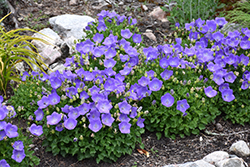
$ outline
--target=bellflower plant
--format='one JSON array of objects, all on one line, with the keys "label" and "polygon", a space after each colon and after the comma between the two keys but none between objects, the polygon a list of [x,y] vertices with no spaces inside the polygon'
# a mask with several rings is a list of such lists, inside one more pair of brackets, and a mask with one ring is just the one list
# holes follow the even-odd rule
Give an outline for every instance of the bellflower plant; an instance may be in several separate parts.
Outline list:
[{"label": "bellflower plant", "polygon": [[16,113],[13,106],[5,106],[7,105],[3,103],[3,98],[4,97],[0,96],[0,141],[1,145],[0,150],[0,165],[5,166],[31,166],[38,165],[40,160],[35,156],[33,155],[34,151],[29,150],[30,148],[26,146],[31,145],[32,141],[32,140],[22,134],[21,129],[18,129],[16,125],[10,123],[12,118],[16,116]]}]

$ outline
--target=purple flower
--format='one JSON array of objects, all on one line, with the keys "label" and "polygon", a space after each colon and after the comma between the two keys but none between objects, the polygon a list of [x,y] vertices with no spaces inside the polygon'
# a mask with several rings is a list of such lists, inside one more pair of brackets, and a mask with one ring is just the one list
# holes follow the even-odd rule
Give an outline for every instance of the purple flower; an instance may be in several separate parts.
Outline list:
[{"label": "purple flower", "polygon": [[144,76],[143,76],[138,80],[138,84],[144,87],[147,86],[150,81],[150,79]]},{"label": "purple flower", "polygon": [[207,27],[208,25],[209,30],[211,33],[215,31],[217,27],[217,25],[215,21],[213,20],[207,20],[206,23]]},{"label": "purple flower", "polygon": [[213,78],[212,80],[218,85],[222,85],[220,84],[224,83],[224,80],[222,76],[217,74],[215,74],[214,73]]},{"label": "purple flower", "polygon": [[15,150],[22,151],[24,148],[23,142],[19,140],[17,141],[15,141],[13,145],[13,147]]},{"label": "purple flower", "polygon": [[56,92],[55,90],[55,92],[51,94],[48,96],[50,104],[51,105],[55,105],[59,103],[60,101],[60,97]]},{"label": "purple flower", "polygon": [[113,68],[115,66],[116,62],[115,60],[111,59],[105,59],[104,62],[104,67],[109,68]]},{"label": "purple flower", "polygon": [[51,87],[54,89],[56,89],[60,87],[62,83],[62,81],[57,77],[50,77],[49,80],[51,84]]},{"label": "purple flower", "polygon": [[63,129],[63,125],[64,124],[61,123],[57,124],[57,126],[55,128],[56,131],[61,132],[64,128]]},{"label": "purple flower", "polygon": [[90,105],[86,103],[81,104],[83,105],[78,106],[78,110],[80,115],[85,115],[90,109]]},{"label": "purple flower", "polygon": [[64,127],[69,130],[73,130],[76,126],[77,124],[77,120],[73,118],[69,118],[65,120],[64,123]]},{"label": "purple flower", "polygon": [[126,102],[128,101],[125,101],[118,103],[119,108],[121,113],[125,114],[129,114],[131,107],[131,105]]},{"label": "purple flower", "polygon": [[14,149],[13,152],[12,157],[11,158],[15,160],[15,161],[19,163],[23,161],[22,160],[25,158],[26,154],[25,156],[25,151],[23,150],[19,151]]},{"label": "purple flower", "polygon": [[108,28],[106,26],[105,23],[101,22],[100,22],[97,27],[97,29],[99,32],[104,31]]},{"label": "purple flower", "polygon": [[131,72],[132,68],[132,67],[125,66],[124,69],[119,71],[120,74],[124,76],[129,74]]},{"label": "purple flower", "polygon": [[243,81],[241,87],[241,89],[246,90],[249,86],[249,85],[248,81]]},{"label": "purple flower", "polygon": [[55,125],[59,123],[61,121],[62,115],[63,114],[58,114],[58,113],[54,111],[52,114],[47,116],[47,124],[51,125]]},{"label": "purple flower", "polygon": [[171,70],[165,70],[159,75],[163,78],[162,79],[166,80],[171,79],[169,78],[173,75],[173,71]]},{"label": "purple flower", "polygon": [[43,129],[41,125],[38,125],[37,127],[37,125],[33,123],[29,129],[30,132],[34,135],[39,136],[43,133]]},{"label": "purple flower", "polygon": [[134,34],[132,33],[131,33],[129,29],[124,29],[126,30],[121,30],[121,36],[126,39],[128,39]]},{"label": "purple flower", "polygon": [[214,38],[212,39],[216,39],[214,40],[218,42],[221,41],[224,37],[224,36],[220,31],[216,31],[218,32],[213,33],[212,37]]},{"label": "purple flower", "polygon": [[215,22],[218,24],[216,25],[223,26],[226,24],[227,24],[227,22],[224,17],[216,17],[215,20]]},{"label": "purple flower", "polygon": [[222,93],[222,97],[224,101],[230,102],[235,99],[235,96],[233,94],[233,90],[231,89],[226,89],[221,92]]},{"label": "purple flower", "polygon": [[137,126],[140,126],[138,127],[143,128],[144,127],[144,123],[143,123],[145,119],[144,119],[140,117],[139,117],[137,121]]},{"label": "purple flower", "polygon": [[40,109],[47,108],[45,107],[49,106],[49,98],[47,96],[43,96],[42,99],[40,99],[37,103]]},{"label": "purple flower", "polygon": [[106,114],[102,114],[101,119],[102,117],[102,122],[104,125],[111,126],[115,119],[112,117],[110,113]]},{"label": "purple flower", "polygon": [[117,73],[110,67],[111,68],[106,68],[104,71],[105,73],[108,77],[113,76]]},{"label": "purple flower", "polygon": [[174,98],[171,94],[167,93],[161,97],[161,102],[164,106],[169,107],[171,107],[174,103]]},{"label": "purple flower", "polygon": [[86,99],[85,100],[89,98],[89,95],[84,91],[83,90],[80,94],[80,98],[82,99]]},{"label": "purple flower", "polygon": [[96,106],[100,113],[109,113],[112,107],[112,106],[108,100],[102,100],[98,101],[98,102]]},{"label": "purple flower", "polygon": [[201,53],[197,55],[198,58],[200,62],[204,63],[207,62],[214,60],[213,52],[214,54],[214,52],[209,49],[204,49]]},{"label": "purple flower", "polygon": [[115,44],[116,42],[117,44],[117,38],[119,37],[112,35],[114,34],[110,34],[108,37],[106,37],[103,43],[103,44],[107,46],[111,46]]},{"label": "purple flower", "polygon": [[95,47],[93,51],[93,55],[96,57],[101,57],[104,53],[104,49],[101,47]]},{"label": "purple flower", "polygon": [[115,55],[116,57],[116,51],[114,49],[110,48],[105,52],[105,59],[110,59],[114,57]]},{"label": "purple flower", "polygon": [[232,55],[234,54],[229,54],[231,55],[227,56],[223,59],[226,63],[231,65],[237,62],[238,56]]},{"label": "purple flower", "polygon": [[0,160],[0,166],[3,167],[10,167],[10,165],[5,161],[7,160],[4,159]]},{"label": "purple flower", "polygon": [[65,113],[69,113],[69,107],[71,107],[66,104],[63,108],[60,109]]},{"label": "purple flower", "polygon": [[6,135],[5,131],[3,130],[4,131],[0,131],[0,141],[3,140]]},{"label": "purple flower", "polygon": [[104,35],[102,34],[96,33],[94,37],[93,38],[94,41],[100,43],[101,43],[104,37]]},{"label": "purple flower", "polygon": [[1,107],[0,105],[0,120],[2,120],[7,116],[8,112],[7,108],[5,106]]},{"label": "purple flower", "polygon": [[229,83],[224,83],[220,85],[219,88],[220,93],[221,92],[226,89],[231,89],[229,87]]},{"label": "purple flower", "polygon": [[91,121],[100,119],[100,113],[101,112],[97,111],[97,109],[92,109],[87,115],[87,116],[90,122]]},{"label": "purple flower", "polygon": [[90,128],[88,129],[90,129],[94,132],[96,133],[97,132],[102,128],[102,124],[99,118],[98,120],[94,120],[90,121],[90,123],[88,127]]},{"label": "purple flower", "polygon": [[[72,99],[73,97],[72,96],[77,94],[77,89],[75,87],[71,86],[72,87],[66,88],[66,96],[67,96]],[[86,77],[85,76],[85,78],[86,78]]]},{"label": "purple flower", "polygon": [[5,121],[0,121],[0,130],[6,129],[5,128],[7,124]]},{"label": "purple flower", "polygon": [[5,126],[5,130],[6,134],[9,138],[14,138],[18,136],[18,132],[17,131],[18,129],[16,125],[11,125],[13,124],[9,123]]},{"label": "purple flower", "polygon": [[135,118],[137,115],[137,108],[136,107],[132,107],[131,111],[130,118]]},{"label": "purple flower", "polygon": [[150,90],[153,91],[159,91],[161,89],[162,85],[163,82],[156,78],[154,78],[148,85]]},{"label": "purple flower", "polygon": [[130,130],[131,124],[127,122],[123,122],[119,123],[119,128],[121,132],[121,133],[126,134],[130,133]]},{"label": "purple flower", "polygon": [[27,71],[24,71],[24,72],[21,79],[22,81],[26,81],[26,78],[30,76]]},{"label": "purple flower", "polygon": [[246,40],[245,41],[241,41],[240,46],[241,48],[245,50],[250,49],[250,41]]},{"label": "purple flower", "polygon": [[142,40],[141,34],[135,34],[132,36],[133,42],[138,43],[140,43]]},{"label": "purple flower", "polygon": [[216,90],[212,90],[214,89],[210,86],[206,88],[204,88],[204,90],[205,94],[210,98],[211,98],[217,95],[217,91]]},{"label": "purple flower", "polygon": [[232,83],[234,82],[237,77],[236,77],[232,71],[228,72],[225,76],[224,75],[225,81]]},{"label": "purple flower", "polygon": [[169,61],[169,65],[172,67],[178,67],[180,63],[180,62],[178,57],[171,57],[167,60]]},{"label": "purple flower", "polygon": [[177,101],[177,110],[181,111],[183,114],[183,115],[187,114],[184,112],[190,107],[189,104],[188,104],[186,99],[181,100]]},{"label": "purple flower", "polygon": [[99,93],[100,89],[100,88],[95,85],[93,87],[89,88],[89,90],[92,96],[93,95]]},{"label": "purple flower", "polygon": [[119,117],[120,121],[123,122],[129,122],[130,120],[130,118],[128,118],[127,114],[123,114],[123,112]]},{"label": "purple flower", "polygon": [[189,56],[193,56],[195,53],[195,47],[188,48],[186,47],[184,51],[186,55],[187,54]]},{"label": "purple flower", "polygon": [[243,54],[241,54],[239,58],[240,58],[240,62],[244,65],[247,66],[249,62],[249,57],[248,57]]},{"label": "purple flower", "polygon": [[42,109],[37,109],[34,113],[36,116],[36,121],[41,121],[43,118],[44,114]]},{"label": "purple flower", "polygon": [[159,61],[159,65],[164,69],[168,67],[169,65],[168,61],[166,57],[164,57]]},{"label": "purple flower", "polygon": [[68,116],[70,118],[77,119],[80,115],[80,114],[77,108],[72,107],[68,109],[71,111],[69,111]]},{"label": "purple flower", "polygon": [[79,43],[76,44],[76,50],[82,54],[85,54],[89,52],[92,52],[93,50],[94,43],[89,39],[86,40],[86,41]]}]

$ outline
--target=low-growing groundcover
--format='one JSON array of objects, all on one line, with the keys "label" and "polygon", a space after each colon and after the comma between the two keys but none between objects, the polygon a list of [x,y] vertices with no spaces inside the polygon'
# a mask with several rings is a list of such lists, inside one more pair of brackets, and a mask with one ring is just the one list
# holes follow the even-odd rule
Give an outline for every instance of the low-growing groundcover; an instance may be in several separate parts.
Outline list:
[{"label": "low-growing groundcover", "polygon": [[[122,154],[131,154],[136,145],[142,141],[140,137],[145,128],[156,132],[159,139],[162,135],[173,138],[177,135],[184,137],[184,135],[197,134],[210,122],[222,113],[226,113],[226,117],[238,123],[250,122],[247,116],[247,98],[249,83],[248,65],[249,29],[244,29],[240,32],[236,31],[223,34],[218,31],[227,23],[223,17],[205,21],[200,19],[185,25],[185,29],[177,29],[175,43],[160,45],[156,48],[144,48],[141,43],[141,37],[136,28],[136,20],[125,16],[119,16],[115,12],[103,11],[99,15],[98,22],[89,24],[87,28],[87,38],[79,41],[76,46],[78,53],[67,59],[65,65],[68,70],[63,73],[55,72],[50,75],[35,73],[23,73],[22,78],[23,82],[15,91],[15,95],[8,101],[16,108],[17,116],[22,116],[30,121],[29,131],[35,136],[45,135],[44,145],[54,154],[69,155],[77,155],[79,160],[86,158],[95,157],[97,161],[116,161]],[[27,92],[27,85],[31,85],[32,89]],[[26,104],[21,104],[21,99],[25,99]],[[35,107],[32,112],[27,106]],[[242,110],[237,111],[238,105]]]}]

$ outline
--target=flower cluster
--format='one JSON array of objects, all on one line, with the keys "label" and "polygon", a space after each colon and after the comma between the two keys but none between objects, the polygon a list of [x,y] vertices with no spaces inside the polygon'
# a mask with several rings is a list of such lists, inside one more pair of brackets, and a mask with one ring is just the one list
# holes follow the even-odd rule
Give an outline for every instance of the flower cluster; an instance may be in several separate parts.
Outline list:
[{"label": "flower cluster", "polygon": [[[16,114],[13,107],[12,106],[8,106],[8,107],[2,104],[3,100],[3,98],[4,97],[0,96],[0,136],[0,141],[6,141],[8,137],[9,138],[16,138],[18,135],[18,129],[16,125],[12,125],[12,124],[5,121],[5,119],[9,119],[15,116]],[[16,162],[20,163],[25,157],[25,153],[23,143],[22,141],[18,140],[19,141],[15,141],[15,142],[13,145],[14,151],[13,149],[12,157],[10,157],[16,161]],[[0,161],[0,165],[3,166],[9,166],[9,165],[4,158]]]}]

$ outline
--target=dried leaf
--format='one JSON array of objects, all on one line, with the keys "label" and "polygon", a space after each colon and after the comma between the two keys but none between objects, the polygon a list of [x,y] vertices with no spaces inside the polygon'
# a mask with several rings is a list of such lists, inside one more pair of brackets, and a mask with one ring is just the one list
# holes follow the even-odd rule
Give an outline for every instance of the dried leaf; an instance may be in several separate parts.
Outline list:
[{"label": "dried leaf", "polygon": [[149,152],[145,151],[147,150],[141,149],[137,149],[137,151],[141,154],[145,154],[148,158],[149,156]]}]

